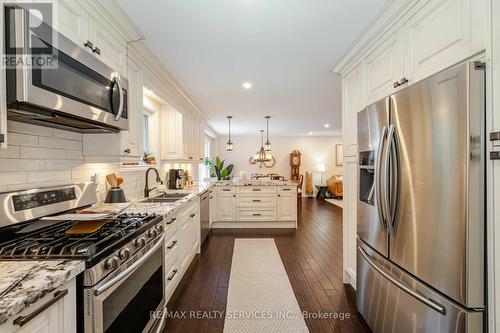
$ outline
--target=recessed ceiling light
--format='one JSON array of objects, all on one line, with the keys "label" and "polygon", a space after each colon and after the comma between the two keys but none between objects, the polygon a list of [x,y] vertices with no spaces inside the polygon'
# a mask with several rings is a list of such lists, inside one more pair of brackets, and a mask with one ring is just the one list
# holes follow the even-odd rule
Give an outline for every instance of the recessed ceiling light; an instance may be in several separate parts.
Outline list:
[{"label": "recessed ceiling light", "polygon": [[312,135],[313,135],[313,132],[310,132],[307,134]]},{"label": "recessed ceiling light", "polygon": [[329,128],[330,126],[330,124],[326,123],[325,125],[324,123],[324,128]]},{"label": "recessed ceiling light", "polygon": [[242,87],[246,90],[248,90],[252,88],[252,83],[250,82],[244,82],[242,85]]}]

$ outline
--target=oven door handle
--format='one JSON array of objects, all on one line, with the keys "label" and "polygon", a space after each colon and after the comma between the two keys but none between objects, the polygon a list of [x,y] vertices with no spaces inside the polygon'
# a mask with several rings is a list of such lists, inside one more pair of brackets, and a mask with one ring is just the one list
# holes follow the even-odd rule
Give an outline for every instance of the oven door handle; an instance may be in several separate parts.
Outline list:
[{"label": "oven door handle", "polygon": [[164,242],[165,236],[166,235],[162,235],[162,236],[152,248],[143,256],[119,274],[101,286],[94,290],[94,296],[98,296],[103,293],[128,275],[134,271],[153,255],[156,250],[162,246]]}]

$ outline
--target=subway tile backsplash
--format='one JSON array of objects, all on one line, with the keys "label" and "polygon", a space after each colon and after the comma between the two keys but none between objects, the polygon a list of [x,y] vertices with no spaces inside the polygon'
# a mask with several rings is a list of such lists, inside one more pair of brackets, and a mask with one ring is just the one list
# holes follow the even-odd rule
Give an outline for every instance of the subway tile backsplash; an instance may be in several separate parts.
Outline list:
[{"label": "subway tile backsplash", "polygon": [[[84,181],[90,181],[90,177],[97,173],[98,177],[98,196],[100,200],[104,200],[108,186],[105,179],[106,174],[118,171],[121,165],[105,163],[85,163],[82,151],[82,134],[20,122],[8,121],[8,147],[0,150],[0,191],[27,189],[38,187],[53,186]],[[123,174],[125,180],[123,186],[128,199],[134,199],[143,195],[144,179],[144,170],[128,171]]]},{"label": "subway tile backsplash", "polygon": [[[29,189],[39,187],[54,186],[78,182],[89,181],[93,175],[98,174],[98,199],[103,202],[109,186],[106,182],[105,176],[111,172],[119,173],[120,167],[119,163],[86,163],[82,152],[83,140],[83,134],[19,122],[8,121],[8,147],[0,150],[0,191],[7,191]],[[129,201],[143,196],[145,168],[138,170],[123,170],[124,182],[122,186]],[[187,164],[164,164],[160,169],[160,174],[163,179],[170,168],[184,168],[190,172],[193,179],[197,178],[198,166]],[[155,183],[155,174],[150,172],[150,186],[153,187]]]}]

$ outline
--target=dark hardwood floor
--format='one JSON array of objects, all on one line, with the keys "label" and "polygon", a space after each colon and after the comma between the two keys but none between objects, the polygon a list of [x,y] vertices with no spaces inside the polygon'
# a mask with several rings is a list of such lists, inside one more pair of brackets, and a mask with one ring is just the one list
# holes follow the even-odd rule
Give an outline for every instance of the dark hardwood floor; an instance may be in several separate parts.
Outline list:
[{"label": "dark hardwood floor", "polygon": [[[234,241],[235,238],[257,238],[261,237],[274,238],[301,310],[313,313],[338,313],[350,318],[305,319],[310,332],[366,332],[370,331],[356,310],[354,290],[342,283],[342,210],[324,201],[304,198],[299,213],[299,224],[297,230],[271,229],[258,230],[254,229],[212,229],[209,237],[203,246],[201,255],[197,256],[186,273],[168,305],[168,310],[181,317],[185,314],[186,318],[168,318],[165,332],[223,332],[224,318],[212,311],[225,311]],[[191,311],[208,311],[196,313],[197,316],[211,316],[211,318],[196,318]]]}]

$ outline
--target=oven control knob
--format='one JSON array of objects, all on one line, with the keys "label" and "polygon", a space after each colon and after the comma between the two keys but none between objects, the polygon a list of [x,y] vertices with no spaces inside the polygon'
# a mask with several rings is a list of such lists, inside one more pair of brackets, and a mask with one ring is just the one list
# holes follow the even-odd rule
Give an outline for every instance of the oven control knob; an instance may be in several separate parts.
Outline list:
[{"label": "oven control knob", "polygon": [[163,226],[159,224],[159,225],[156,226],[156,231],[157,229],[158,233],[161,233],[163,230]]},{"label": "oven control knob", "polygon": [[129,258],[130,256],[130,250],[128,248],[124,248],[119,251],[118,255],[121,260],[125,260]]},{"label": "oven control knob", "polygon": [[134,243],[135,246],[138,247],[143,247],[146,243],[145,239],[143,237],[139,237],[141,238],[136,239]]},{"label": "oven control knob", "polygon": [[118,260],[120,259],[115,256],[112,257],[108,258],[104,263],[104,268],[108,270],[114,269],[118,267]]},{"label": "oven control knob", "polygon": [[154,238],[158,235],[158,231],[155,229],[153,228],[149,230],[147,234],[149,236],[147,237]]}]

